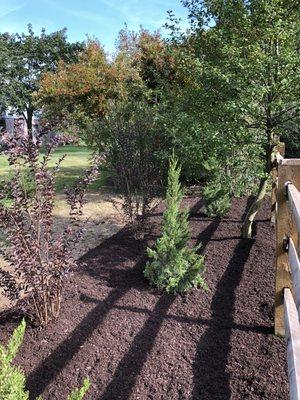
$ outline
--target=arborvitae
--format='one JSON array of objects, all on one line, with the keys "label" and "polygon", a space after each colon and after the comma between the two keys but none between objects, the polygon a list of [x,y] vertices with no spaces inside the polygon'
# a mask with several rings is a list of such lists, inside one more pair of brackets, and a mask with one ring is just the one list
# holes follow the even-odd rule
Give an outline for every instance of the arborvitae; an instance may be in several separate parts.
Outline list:
[{"label": "arborvitae", "polygon": [[231,198],[227,189],[227,184],[226,186],[225,178],[222,183],[221,177],[217,179],[208,183],[203,192],[203,198],[205,201],[205,214],[209,217],[221,217],[225,215],[229,211],[231,203]]},{"label": "arborvitae", "polygon": [[150,260],[146,265],[144,273],[149,280],[151,285],[162,289],[169,293],[185,293],[192,287],[198,287],[207,288],[206,284],[203,277],[204,267],[204,257],[197,253],[201,245],[193,248],[188,248],[188,242],[190,238],[188,218],[189,213],[187,209],[181,210],[180,207],[183,197],[183,191],[179,180],[181,169],[175,156],[173,155],[170,161],[168,177],[168,182],[166,198],[166,209],[163,218],[162,236],[158,239],[154,249],[147,248],[147,252]]},{"label": "arborvitae", "polygon": [[230,182],[229,176],[222,169],[220,165],[220,161],[215,157],[210,157],[204,164],[205,171],[208,177],[208,181],[204,189],[203,194],[203,198],[205,201],[205,214],[210,217],[223,217],[229,210],[231,205]]},{"label": "arborvitae", "polygon": [[[29,392],[25,390],[25,383],[26,379],[24,374],[19,367],[12,364],[12,362],[16,355],[23,341],[26,325],[24,319],[19,326],[14,331],[6,348],[0,344],[0,400],[29,400]],[[85,378],[83,385],[80,389],[76,389],[69,395],[67,400],[82,400],[89,387],[89,380]],[[37,400],[43,400],[40,396]]]}]

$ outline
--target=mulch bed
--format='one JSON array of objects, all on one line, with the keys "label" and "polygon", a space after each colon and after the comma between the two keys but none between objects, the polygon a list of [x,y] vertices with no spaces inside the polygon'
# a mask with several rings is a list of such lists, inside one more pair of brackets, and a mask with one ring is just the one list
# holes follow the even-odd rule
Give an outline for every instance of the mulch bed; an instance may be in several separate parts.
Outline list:
[{"label": "mulch bed", "polygon": [[[43,330],[28,327],[24,343],[17,360],[27,374],[29,387],[33,398],[43,393],[44,400],[64,400],[72,387],[80,385],[85,376],[90,376],[91,388],[87,398],[100,400],[133,399],[195,400],[288,399],[288,391],[284,341],[273,335],[274,268],[274,231],[269,222],[269,201],[265,202],[258,216],[255,227],[256,235],[255,240],[243,240],[240,236],[241,221],[248,203],[246,199],[235,199],[227,217],[221,220],[206,218],[203,214],[201,199],[189,198],[184,202],[191,207],[190,227],[193,245],[202,241],[202,251],[206,256],[206,278],[210,291],[192,290],[187,296],[169,296],[149,288],[142,273],[145,262],[145,247],[153,243],[159,234],[162,217],[161,209],[157,209],[155,214],[149,221],[149,233],[144,241],[136,241],[125,228],[88,253],[82,260],[82,264],[67,287],[62,313],[58,321]],[[0,341],[6,340],[17,322],[11,321],[2,322]]]}]

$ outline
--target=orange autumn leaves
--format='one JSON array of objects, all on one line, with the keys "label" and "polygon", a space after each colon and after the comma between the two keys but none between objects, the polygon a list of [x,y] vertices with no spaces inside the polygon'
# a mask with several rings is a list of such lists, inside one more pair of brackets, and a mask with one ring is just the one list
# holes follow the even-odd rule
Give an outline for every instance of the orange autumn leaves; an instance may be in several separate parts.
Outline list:
[{"label": "orange autumn leaves", "polygon": [[54,73],[48,73],[43,76],[37,97],[45,115],[49,114],[57,118],[72,115],[75,119],[79,115],[94,119],[99,118],[106,114],[114,100],[149,98],[153,97],[153,92],[162,84],[168,82],[174,78],[174,59],[166,44],[159,34],[151,34],[144,30],[136,35],[125,30],[120,37],[118,52],[112,59],[108,58],[103,48],[97,40],[89,40],[84,51],[79,56],[78,63],[70,64],[60,62],[57,69]]},{"label": "orange autumn leaves", "polygon": [[79,61],[74,64],[67,64],[60,61],[56,73],[48,73],[44,75],[38,95],[40,101],[48,108],[59,112],[63,110],[71,112],[84,108],[85,112],[92,117],[102,116],[106,111],[108,99],[116,97],[119,77],[115,66],[109,63],[107,59],[104,51],[97,41],[90,41],[79,57]]}]

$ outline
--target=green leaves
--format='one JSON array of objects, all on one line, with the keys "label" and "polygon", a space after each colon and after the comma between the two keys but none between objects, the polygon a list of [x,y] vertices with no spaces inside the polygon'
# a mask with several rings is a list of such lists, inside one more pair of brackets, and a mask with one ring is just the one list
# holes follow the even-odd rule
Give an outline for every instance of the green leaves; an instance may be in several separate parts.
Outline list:
[{"label": "green leaves", "polygon": [[[0,101],[0,105],[2,109],[10,107],[19,113],[33,112],[36,108],[34,94],[39,88],[41,76],[46,72],[55,70],[60,59],[66,62],[76,61],[78,52],[82,49],[82,43],[68,43],[65,29],[47,35],[43,29],[40,35],[35,35],[31,25],[28,25],[28,32],[20,34],[0,34],[0,80],[1,86]],[[28,122],[30,128],[31,121]]]},{"label": "green leaves", "polygon": [[[300,56],[299,49],[300,27],[300,9],[293,0],[252,0],[248,1],[196,0],[184,1],[190,12],[192,35],[188,32],[184,39],[180,38],[181,48],[181,57],[189,61],[189,67],[186,72],[192,79],[184,79],[185,84],[175,98],[175,106],[171,112],[172,136],[176,145],[176,151],[182,158],[184,170],[188,167],[192,175],[196,170],[206,185],[204,195],[208,201],[207,210],[210,215],[224,214],[229,206],[231,196],[238,195],[255,194],[260,177],[270,171],[269,155],[274,135],[280,135],[286,138],[299,137],[300,109]],[[207,170],[205,163],[214,159],[218,160],[214,174]],[[187,126],[183,125],[183,120],[188,121]],[[193,148],[191,142],[197,143]],[[194,60],[189,57],[193,54]]]},{"label": "green leaves", "polygon": [[19,326],[15,329],[11,338],[9,341],[7,348],[6,355],[6,359],[10,364],[15,357],[23,341],[26,325],[25,320],[23,319]]}]

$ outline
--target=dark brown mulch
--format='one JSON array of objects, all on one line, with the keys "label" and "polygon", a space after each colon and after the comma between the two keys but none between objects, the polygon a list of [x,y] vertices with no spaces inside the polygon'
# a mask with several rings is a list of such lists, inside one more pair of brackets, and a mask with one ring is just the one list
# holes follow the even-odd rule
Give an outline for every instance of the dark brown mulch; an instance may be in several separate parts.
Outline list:
[{"label": "dark brown mulch", "polygon": [[[44,330],[28,328],[23,346],[17,361],[26,371],[32,398],[42,393],[45,400],[63,400],[72,387],[79,384],[87,374],[91,379],[91,387],[87,399],[132,399],[197,400],[254,399],[288,399],[288,393],[284,341],[273,335],[274,257],[274,232],[269,223],[269,204],[267,200],[258,216],[255,241],[246,241],[240,238],[241,219],[245,211],[247,199],[235,199],[228,217],[221,220],[205,218],[201,211],[202,203],[195,198],[188,198],[185,202],[192,207],[190,222],[193,244],[202,242],[202,250],[206,256],[207,271],[206,276],[210,291],[206,293],[196,289],[184,297],[168,296],[149,289],[142,273],[145,260],[145,246],[156,239],[161,221],[161,209],[151,219],[151,231],[144,242],[134,240],[125,228],[85,256],[83,266],[73,277],[66,292],[66,299],[59,321]],[[7,321],[1,329],[1,340],[6,340],[16,323]]]}]

